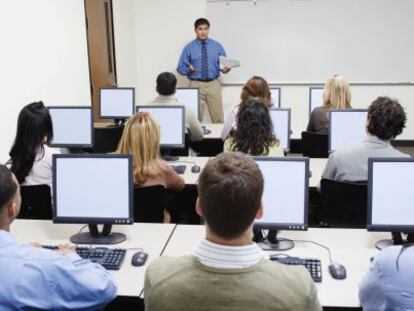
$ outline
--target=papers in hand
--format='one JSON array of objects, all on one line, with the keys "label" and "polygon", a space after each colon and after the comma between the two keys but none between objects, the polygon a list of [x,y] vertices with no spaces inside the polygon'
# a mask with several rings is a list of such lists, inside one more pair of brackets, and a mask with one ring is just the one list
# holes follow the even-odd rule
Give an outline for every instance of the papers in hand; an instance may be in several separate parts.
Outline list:
[{"label": "papers in hand", "polygon": [[240,67],[240,61],[239,61],[236,59],[229,58],[227,57],[219,56],[220,66],[221,70],[222,69],[225,67],[231,68]]}]

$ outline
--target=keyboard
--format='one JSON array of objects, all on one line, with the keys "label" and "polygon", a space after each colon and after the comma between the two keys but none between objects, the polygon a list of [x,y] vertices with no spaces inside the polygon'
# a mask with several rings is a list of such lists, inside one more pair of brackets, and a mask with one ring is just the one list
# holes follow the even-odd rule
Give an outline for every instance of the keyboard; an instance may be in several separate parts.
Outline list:
[{"label": "keyboard", "polygon": [[[113,249],[102,247],[91,248],[87,247],[77,247],[76,252],[80,257],[84,259],[88,259],[93,262],[101,265],[108,270],[119,270],[122,263],[125,257],[126,249]],[[56,246],[46,245],[41,246],[46,249],[55,250],[59,248]]]},{"label": "keyboard", "polygon": [[279,256],[275,255],[277,256],[270,256],[270,260],[272,261],[276,261],[283,264],[290,265],[300,265],[305,267],[309,272],[314,282],[322,282],[322,277],[321,262],[319,259],[305,258],[294,257],[286,256],[288,257]]},{"label": "keyboard", "polygon": [[177,174],[184,174],[184,173],[186,169],[186,165],[171,165],[171,166]]}]

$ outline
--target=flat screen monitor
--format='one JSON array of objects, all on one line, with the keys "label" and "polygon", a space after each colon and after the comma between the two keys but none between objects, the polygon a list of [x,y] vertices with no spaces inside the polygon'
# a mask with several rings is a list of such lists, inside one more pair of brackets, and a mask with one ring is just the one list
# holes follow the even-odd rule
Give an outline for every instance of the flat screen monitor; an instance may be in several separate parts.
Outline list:
[{"label": "flat screen monitor", "polygon": [[[59,155],[53,155],[53,219],[55,223],[85,223],[91,226],[99,224],[111,225],[116,224],[133,224],[133,197],[132,158],[128,155]],[[119,235],[115,233],[111,234],[107,227],[105,234],[99,235],[91,232],[73,236],[70,241],[81,244],[90,243],[92,238],[96,238],[95,244],[106,243],[115,243],[113,237]]]},{"label": "flat screen monitor", "polygon": [[185,106],[186,110],[191,109],[195,114],[200,121],[202,117],[201,113],[199,89],[197,88],[177,88],[176,93],[176,97],[179,105],[181,105]]},{"label": "flat screen monitor", "polygon": [[281,108],[281,88],[279,87],[270,87],[271,96],[274,108]]},{"label": "flat screen monitor", "polygon": [[322,87],[310,87],[309,90],[309,115],[311,114],[314,109],[323,105],[323,96],[324,88]]},{"label": "flat screen monitor", "polygon": [[255,221],[254,225],[255,229],[266,229],[274,231],[281,230],[307,230],[308,226],[308,203],[309,163],[309,159],[300,157],[282,158],[260,157],[254,157],[262,173],[264,180],[264,190],[262,200],[264,210],[262,218]]},{"label": "flat screen monitor", "polygon": [[[403,232],[409,233],[409,237],[414,231],[414,210],[413,206],[414,198],[414,192],[412,189],[412,183],[414,176],[414,159],[410,158],[370,158],[368,162],[368,206],[367,229],[370,231],[375,231],[394,232],[398,233]],[[384,240],[377,244],[378,249],[399,241],[391,240]],[[398,244],[402,244],[404,241],[400,240]]]},{"label": "flat screen monitor", "polygon": [[290,124],[291,112],[290,108],[272,108],[268,110],[273,124],[273,130],[276,137],[279,141],[281,145],[286,152],[290,150]]},{"label": "flat screen monitor", "polygon": [[67,148],[88,148],[93,147],[93,122],[92,107],[79,107],[49,106],[48,109],[51,116],[53,127],[53,137],[49,144],[50,147]]},{"label": "flat screen monitor", "polygon": [[146,112],[150,114],[160,126],[160,148],[185,148],[185,106],[137,106],[137,112]]},{"label": "flat screen monitor", "polygon": [[362,141],[367,138],[366,127],[368,109],[341,109],[337,110],[335,109],[329,111],[329,152],[342,149],[346,149]]},{"label": "flat screen monitor", "polygon": [[135,104],[135,94],[134,88],[100,88],[99,107],[99,115],[101,119],[107,119],[124,120],[129,118],[134,114]]}]

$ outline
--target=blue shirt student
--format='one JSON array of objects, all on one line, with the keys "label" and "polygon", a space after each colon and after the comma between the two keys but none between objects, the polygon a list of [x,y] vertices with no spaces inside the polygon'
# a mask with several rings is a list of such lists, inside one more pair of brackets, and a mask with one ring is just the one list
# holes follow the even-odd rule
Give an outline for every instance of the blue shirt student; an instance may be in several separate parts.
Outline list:
[{"label": "blue shirt student", "polygon": [[[193,80],[202,80],[201,71],[201,54],[202,40],[198,39],[195,39],[185,46],[178,63],[177,71],[182,75],[186,75],[188,79]],[[220,43],[212,39],[209,38],[205,40],[207,49],[208,61],[208,79],[213,80],[218,78],[220,74],[219,56],[226,56],[225,50]],[[189,63],[197,70],[191,74],[189,67]]]},{"label": "blue shirt student", "polygon": [[99,265],[80,258],[76,253],[65,255],[60,254],[54,251],[33,247],[27,244],[17,243],[8,231],[0,230],[0,310],[100,310],[116,296],[116,286],[109,272]]},{"label": "blue shirt student", "polygon": [[401,252],[401,246],[391,246],[382,250],[375,258],[369,271],[360,285],[360,289],[359,294],[362,307],[364,311],[409,310],[414,310],[414,288],[413,284],[414,276],[414,246],[408,247]]}]

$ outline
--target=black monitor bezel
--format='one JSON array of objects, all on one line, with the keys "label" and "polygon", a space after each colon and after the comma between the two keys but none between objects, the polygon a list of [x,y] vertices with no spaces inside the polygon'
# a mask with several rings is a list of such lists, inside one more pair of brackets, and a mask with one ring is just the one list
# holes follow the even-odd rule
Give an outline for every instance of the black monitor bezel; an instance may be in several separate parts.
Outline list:
[{"label": "black monitor bezel", "polygon": [[[133,87],[102,87],[100,88],[99,89],[99,93],[98,110],[98,114],[100,119],[104,119],[104,120],[108,119],[123,120],[129,119],[134,113],[135,109],[135,88]],[[131,115],[125,116],[126,115],[120,116],[102,116],[101,105],[101,98],[102,90],[132,90],[132,96],[131,111]]]},{"label": "black monitor bezel", "polygon": [[265,230],[285,230],[304,231],[308,230],[309,212],[309,158],[305,157],[252,157],[256,161],[263,161],[292,162],[305,162],[305,169],[304,176],[305,180],[304,187],[304,224],[285,223],[281,224],[269,223],[254,223],[254,229]]},{"label": "black monitor bezel", "polygon": [[[329,117],[328,136],[328,141],[329,139],[328,146],[328,152],[330,153],[334,151],[331,146],[332,142],[332,134],[331,136],[332,130],[332,117],[331,117],[333,112],[342,112],[346,113],[353,112],[351,113],[358,112],[364,112],[368,113],[368,109],[330,109],[329,112]],[[358,143],[357,141],[356,143]]]},{"label": "black monitor bezel", "polygon": [[182,114],[182,129],[183,127],[182,136],[182,144],[161,144],[161,138],[160,141],[160,148],[165,149],[169,148],[174,149],[181,149],[185,148],[185,134],[186,130],[185,121],[185,106],[179,105],[140,105],[136,106],[136,112],[139,112],[139,109],[142,108],[155,109],[153,108],[160,109],[169,109],[173,108],[177,109],[181,109],[182,111],[181,116]]},{"label": "black monitor bezel", "polygon": [[[106,154],[54,154],[52,159],[53,161],[53,208],[52,206],[53,214],[53,223],[83,224],[134,224],[134,204],[133,191],[134,187],[133,180],[132,155]],[[110,218],[82,217],[67,217],[57,216],[57,209],[56,176],[57,161],[62,158],[69,158],[74,159],[85,158],[89,159],[94,158],[98,159],[105,158],[128,159],[128,181],[129,189],[128,193],[129,209],[127,218],[116,218],[118,219]]]},{"label": "black monitor bezel", "polygon": [[[197,96],[198,100],[197,107],[197,111],[195,112],[198,120],[201,122],[202,120],[201,104],[200,95],[200,89],[196,87],[178,87],[177,86],[176,91],[184,89],[193,89],[197,90]],[[177,98],[178,104],[180,104],[180,103]]]},{"label": "black monitor bezel", "polygon": [[[271,90],[276,90],[274,89],[278,90],[279,94],[277,106],[275,105],[270,108],[274,108],[281,109],[281,103],[282,91],[281,87],[277,86],[269,86],[270,91]],[[275,104],[274,102],[273,104]]]},{"label": "black monitor bezel", "polygon": [[309,118],[310,118],[312,111],[312,91],[315,90],[323,90],[324,88],[324,86],[322,85],[320,86],[313,86],[309,87]]},{"label": "black monitor bezel", "polygon": [[367,231],[390,232],[414,232],[414,224],[410,226],[411,225],[380,225],[372,224],[372,207],[373,185],[373,177],[374,163],[382,163],[386,162],[393,163],[398,162],[402,163],[409,162],[414,162],[414,158],[407,157],[401,158],[403,157],[392,158],[378,157],[368,158],[368,195],[367,218]]},{"label": "black monitor bezel", "polygon": [[[50,109],[71,109],[69,110],[78,109],[88,109],[90,112],[90,131],[91,143],[89,144],[61,144],[49,142],[47,146],[54,148],[93,148],[94,146],[94,129],[93,116],[93,112],[92,107],[88,106],[49,106],[45,107],[48,109],[50,115]],[[53,119],[52,121],[52,128],[53,126]]]},{"label": "black monitor bezel", "polygon": [[[288,113],[288,122],[287,135],[288,139],[287,144],[287,148],[284,148],[285,153],[290,151],[291,137],[291,108],[269,108],[269,114],[271,110],[272,111],[287,111]],[[273,124],[272,125],[273,127]]]}]

